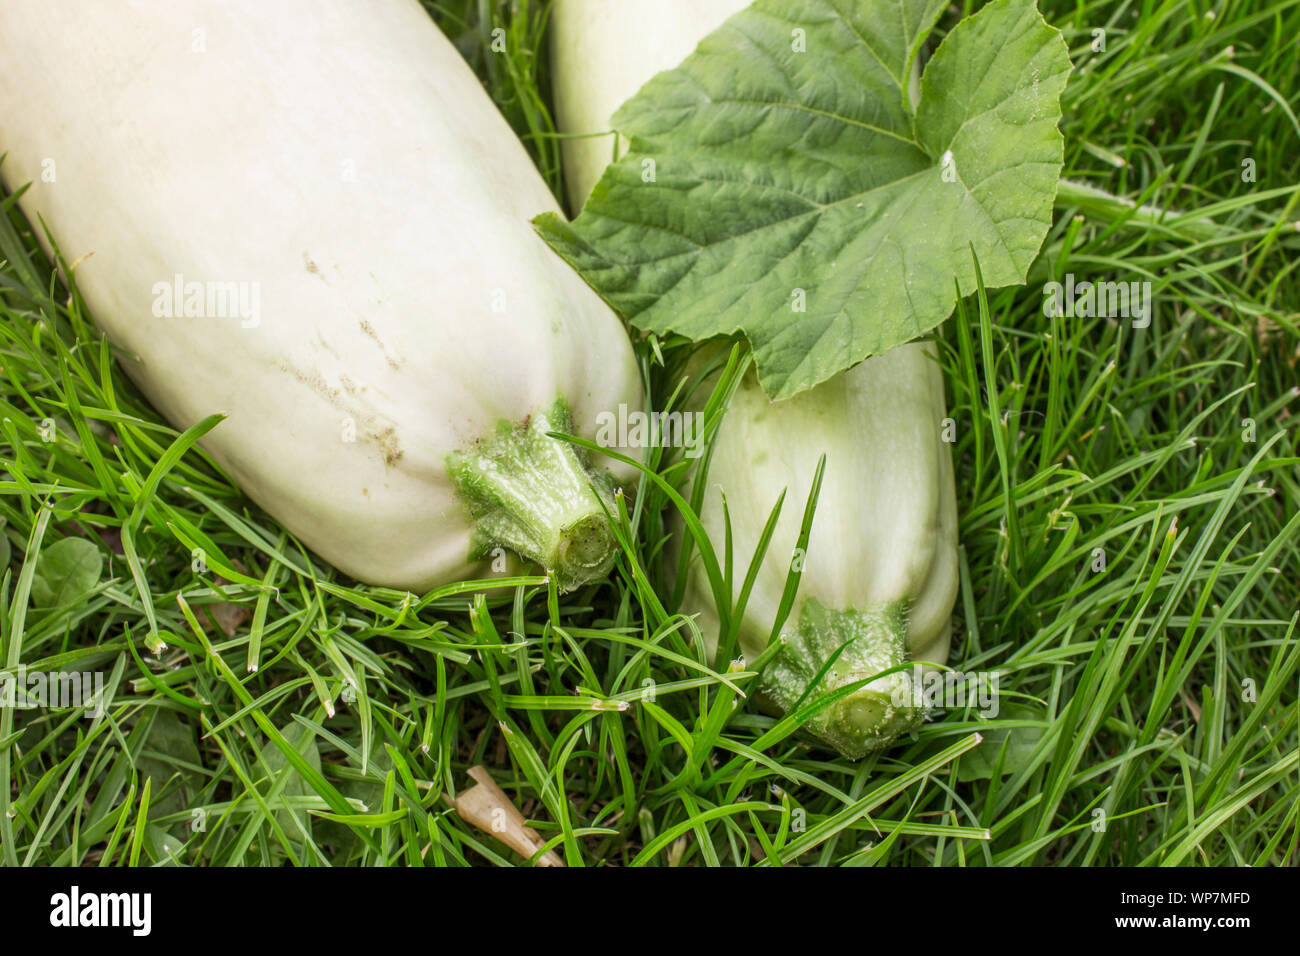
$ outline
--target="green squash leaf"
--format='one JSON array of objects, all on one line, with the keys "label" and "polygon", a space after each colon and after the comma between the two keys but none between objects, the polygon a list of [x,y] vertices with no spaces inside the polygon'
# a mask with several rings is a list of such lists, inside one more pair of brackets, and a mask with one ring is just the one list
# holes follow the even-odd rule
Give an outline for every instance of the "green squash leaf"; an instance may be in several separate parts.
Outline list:
[{"label": "green squash leaf", "polygon": [[89,593],[99,581],[103,571],[103,556],[95,544],[85,538],[69,537],[59,541],[41,551],[38,557],[31,588],[31,599],[34,607],[46,609],[69,606]]},{"label": "green squash leaf", "polygon": [[999,716],[1004,720],[1035,721],[1039,725],[1011,727],[1000,725],[982,732],[984,739],[980,746],[962,756],[957,779],[962,782],[992,779],[1000,752],[1006,751],[1000,771],[1002,777],[1020,772],[1028,766],[1045,731],[1044,723],[1046,716],[1042,709],[1022,704],[1014,704],[1003,707]]},{"label": "green squash leaf", "polygon": [[187,809],[193,795],[192,782],[195,768],[203,765],[196,741],[194,728],[171,710],[158,713],[149,732],[145,749],[134,761],[143,786],[144,778],[151,778],[151,814],[158,816],[180,812]]},{"label": "green squash leaf", "polygon": [[[287,773],[289,775],[280,793],[280,799],[314,795],[314,791],[303,777],[289,764],[286,756],[273,741],[267,741],[261,752],[261,758],[270,772],[269,781],[278,781]],[[303,809],[282,809],[276,811],[276,819],[301,864],[312,858],[306,840],[312,838],[313,816]],[[316,736],[310,729],[295,721],[290,721],[279,728],[286,741],[299,753],[314,770],[321,770],[320,754]]]},{"label": "green squash leaf", "polygon": [[657,75],[615,114],[612,124],[630,139],[630,153],[608,168],[573,224],[551,213],[534,220],[540,234],[614,307],[641,329],[702,339],[743,331],[752,345],[762,386],[774,399],[788,397],[940,324],[955,305],[955,280],[964,295],[974,290],[973,247],[989,288],[1022,282],[1049,228],[1063,156],[1059,100],[1071,67],[1062,35],[1043,21],[1032,0],[996,0],[952,29],[923,72],[915,111],[908,88],[913,63],[944,5],[943,0],[760,0],[715,31],[677,68]]}]

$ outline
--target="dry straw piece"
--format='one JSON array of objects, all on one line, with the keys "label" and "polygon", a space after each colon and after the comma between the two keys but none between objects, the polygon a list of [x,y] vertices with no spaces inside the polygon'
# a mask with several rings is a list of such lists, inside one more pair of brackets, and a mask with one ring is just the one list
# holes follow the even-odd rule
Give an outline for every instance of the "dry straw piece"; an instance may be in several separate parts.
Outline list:
[{"label": "dry straw piece", "polygon": [[[533,858],[545,843],[539,834],[527,826],[524,817],[494,781],[485,767],[481,765],[469,769],[468,774],[477,784],[455,796],[454,804],[456,811],[461,818],[499,840],[526,858]],[[536,866],[563,867],[564,863],[556,853],[548,850],[537,859]]]}]

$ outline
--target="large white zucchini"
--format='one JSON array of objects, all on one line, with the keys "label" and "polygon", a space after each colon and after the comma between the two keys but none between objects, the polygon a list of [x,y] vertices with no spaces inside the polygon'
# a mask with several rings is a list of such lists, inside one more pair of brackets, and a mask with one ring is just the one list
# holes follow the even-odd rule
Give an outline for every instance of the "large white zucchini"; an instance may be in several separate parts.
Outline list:
[{"label": "large white zucchini", "polygon": [[[736,598],[769,513],[783,489],[788,491],[785,507],[740,624],[740,646],[750,661],[766,649],[798,539],[803,507],[821,454],[828,456],[825,476],[806,554],[797,601],[781,635],[787,645],[768,667],[763,693],[782,711],[794,706],[828,660],[844,647],[815,690],[823,693],[867,678],[909,660],[945,663],[949,650],[950,616],[957,592],[956,503],[950,447],[941,439],[945,405],[941,372],[929,345],[914,342],[870,359],[814,389],[778,404],[767,400],[751,371],[734,396],[716,440],[701,520],[719,554],[726,539],[721,498],[725,494],[732,525]],[[563,134],[586,134],[609,130],[611,113],[658,71],[676,66],[708,32],[748,4],[742,0],[558,0],[554,13],[557,113]],[[805,726],[848,756],[858,757],[887,743],[921,716],[901,698],[908,697],[907,675],[898,673],[872,682],[818,714]],[[573,208],[580,208],[613,152],[609,136],[566,141],[566,169]],[[684,610],[699,613],[710,652],[716,651],[719,629],[712,593],[701,562],[693,564]]]},{"label": "large white zucchini", "polygon": [[[114,0],[4,0],[0,12],[0,170],[9,189],[33,182],[20,204],[32,222],[44,219],[67,261],[79,260],[76,282],[132,377],[166,418],[184,427],[217,410],[228,415],[204,445],[247,493],[322,556],[363,581],[417,589],[482,571],[481,557],[499,544],[547,565],[566,588],[607,572],[614,549],[601,505],[611,504],[607,480],[598,498],[571,447],[544,435],[569,426],[592,438],[598,413],[641,406],[641,383],[620,321],[534,233],[529,219],[557,206],[522,147],[473,74],[415,0]],[[185,317],[185,301],[166,302],[175,287],[200,316]]]}]

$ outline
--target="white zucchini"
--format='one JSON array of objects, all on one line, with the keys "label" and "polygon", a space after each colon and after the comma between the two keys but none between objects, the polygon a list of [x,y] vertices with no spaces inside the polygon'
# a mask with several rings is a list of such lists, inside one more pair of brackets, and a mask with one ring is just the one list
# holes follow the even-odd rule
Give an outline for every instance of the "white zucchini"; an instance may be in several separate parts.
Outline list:
[{"label": "white zucchini", "polygon": [[552,9],[552,53],[557,126],[566,137],[562,145],[566,183],[572,211],[576,216],[606,165],[628,148],[611,134],[610,116],[657,73],[675,67],[691,53],[702,38],[749,4],[749,0],[556,0]]},{"label": "white zucchini", "polygon": [[[751,371],[733,396],[715,441],[701,520],[719,554],[725,542],[724,495],[730,519],[735,565],[734,602],[771,510],[783,490],[788,492],[772,541],[743,614],[738,640],[745,658],[752,661],[766,648],[793,559],[803,568],[797,598],[780,636],[787,647],[773,659],[765,675],[764,694],[783,712],[793,707],[828,660],[836,660],[816,689],[825,693],[911,661],[944,664],[949,652],[951,613],[958,589],[956,498],[951,453],[941,436],[945,409],[942,376],[930,344],[910,343],[865,361],[823,384],[783,402],[770,402]],[[901,671],[870,683],[820,712],[804,726],[846,755],[860,758],[916,724],[922,714],[905,702],[912,699],[908,673]],[[692,564],[684,610],[701,612],[711,651],[715,650],[719,629],[710,586],[701,562]],[[828,458],[806,552],[795,555],[803,510],[821,454]]]},{"label": "white zucchini", "polygon": [[[828,460],[796,603],[780,636],[786,645],[766,671],[764,693],[780,710],[792,709],[827,662],[836,659],[815,689],[823,693],[865,679],[908,660],[944,663],[949,649],[951,612],[957,592],[956,505],[951,452],[940,436],[945,407],[942,378],[930,346],[913,342],[864,362],[820,386],[779,404],[768,401],[751,371],[735,394],[716,439],[701,520],[719,554],[726,540],[722,497],[730,513],[736,569],[734,601],[771,509],[782,491],[788,490],[785,506],[740,625],[740,647],[749,661],[766,649],[799,534],[803,506],[822,453]],[[607,131],[613,111],[657,72],[677,65],[705,35],[747,4],[744,0],[666,0],[650,5],[637,0],[558,0],[554,13],[557,117],[566,136]],[[900,672],[872,682],[817,714],[805,727],[855,758],[882,746],[920,719],[916,709],[895,700],[907,695],[907,677]],[[573,209],[579,209],[615,150],[609,136],[566,140],[566,170]],[[699,613],[710,653],[716,653],[720,627],[703,564],[693,563],[683,611]],[[707,385],[694,398],[707,399]]]},{"label": "white zucchini", "polygon": [[607,479],[593,484],[572,446],[544,436],[552,428],[594,437],[599,413],[641,406],[641,386],[630,344],[617,316],[534,234],[529,218],[557,206],[524,150],[469,68],[415,0],[136,0],[88,4],[67,0],[4,0],[0,11],[0,174],[10,190],[32,183],[20,203],[33,225],[43,221],[75,270],[78,287],[131,377],[168,420],[183,428],[218,410],[228,416],[203,443],[239,486],[321,556],[363,581],[416,590],[485,571],[482,558],[499,545],[543,563],[566,588],[607,573],[615,547],[602,509],[612,504]]}]

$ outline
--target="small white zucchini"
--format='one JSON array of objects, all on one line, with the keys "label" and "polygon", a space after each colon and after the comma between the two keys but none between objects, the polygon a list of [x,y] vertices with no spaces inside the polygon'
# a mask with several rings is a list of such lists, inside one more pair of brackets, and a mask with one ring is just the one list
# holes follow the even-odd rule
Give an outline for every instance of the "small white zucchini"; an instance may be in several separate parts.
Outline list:
[{"label": "small white zucchini", "polygon": [[[803,564],[798,597],[780,635],[785,645],[766,670],[763,694],[782,711],[822,694],[911,661],[945,662],[949,651],[950,617],[958,586],[955,488],[950,449],[941,436],[945,405],[941,374],[930,345],[911,343],[870,359],[809,391],[777,404],[768,400],[751,371],[735,393],[714,444],[701,520],[719,555],[726,540],[723,497],[729,510],[735,565],[734,602],[773,505],[785,489],[786,502],[739,627],[739,647],[750,662],[766,650],[799,536],[803,507],[821,455],[828,457],[819,502]],[[747,5],[746,0],[556,0],[553,43],[557,114],[562,134],[579,137],[564,143],[571,207],[579,209],[616,149],[611,138],[586,135],[609,130],[611,113],[657,72],[674,66],[725,19]],[[804,726],[852,758],[880,748],[921,717],[906,701],[908,677],[902,671],[869,683],[816,715]],[[683,611],[698,612],[711,656],[717,650],[719,625],[708,577],[698,559],[692,566]],[[697,409],[707,397],[708,384],[696,393]]]},{"label": "small white zucchini", "polygon": [[521,145],[460,56],[415,0],[136,0],[89,4],[64,0],[5,0],[0,11],[0,174],[11,191],[31,182],[20,205],[39,232],[43,221],[74,271],[78,287],[134,382],[172,423],[185,428],[216,411],[228,416],[202,443],[242,489],[321,556],[362,581],[417,590],[486,571],[482,560],[500,546],[542,563],[566,589],[607,573],[616,547],[603,510],[613,504],[611,480],[546,432],[570,430],[594,438],[599,413],[642,406],[638,368],[620,319],[533,233],[530,217],[558,207]]},{"label": "small white zucchini", "polygon": [[[770,513],[782,491],[787,492],[779,521],[740,622],[739,645],[750,662],[766,649],[792,563],[802,570],[796,601],[779,637],[786,644],[765,671],[763,694],[783,712],[798,703],[827,661],[835,661],[814,688],[822,694],[912,661],[945,664],[949,653],[950,619],[958,588],[956,497],[951,452],[942,437],[945,408],[942,375],[930,344],[910,343],[868,360],[782,403],[769,401],[751,370],[734,394],[714,443],[701,521],[719,554],[726,540],[723,499],[730,518],[735,571],[732,599],[736,599]],[[804,727],[854,759],[881,747],[919,721],[906,670],[871,682],[819,712]],[[715,650],[719,629],[711,588],[701,561],[691,565],[684,610],[702,612],[703,632]],[[804,507],[821,454],[826,454],[825,472],[806,550],[796,553]]]}]

